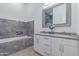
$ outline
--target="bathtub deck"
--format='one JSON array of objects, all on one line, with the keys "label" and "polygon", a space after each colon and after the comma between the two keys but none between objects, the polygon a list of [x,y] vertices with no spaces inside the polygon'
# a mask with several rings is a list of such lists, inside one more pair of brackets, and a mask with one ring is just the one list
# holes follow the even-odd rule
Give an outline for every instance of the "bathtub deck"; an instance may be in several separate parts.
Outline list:
[{"label": "bathtub deck", "polygon": [[8,38],[0,39],[0,43],[12,42],[13,41],[25,39],[29,38],[33,38],[30,36],[19,36],[21,37],[16,37]]},{"label": "bathtub deck", "polygon": [[33,51],[33,47],[28,47],[30,48],[27,48],[18,52],[15,53],[10,55],[11,56],[40,56],[38,54]]}]

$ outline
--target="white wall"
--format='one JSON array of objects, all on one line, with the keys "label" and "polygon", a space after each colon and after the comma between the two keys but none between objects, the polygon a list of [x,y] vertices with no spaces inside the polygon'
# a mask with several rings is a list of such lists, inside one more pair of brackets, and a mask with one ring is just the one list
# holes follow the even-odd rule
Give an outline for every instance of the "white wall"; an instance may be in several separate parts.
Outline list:
[{"label": "white wall", "polygon": [[42,12],[43,4],[42,4],[38,7],[34,9],[37,9],[37,11],[34,11],[34,15],[37,15],[32,19],[35,19],[34,24],[34,33],[40,33],[38,32],[42,31]]},{"label": "white wall", "polygon": [[[76,26],[77,28],[77,20],[76,22],[77,18],[76,20],[77,13],[76,15],[77,8],[76,5],[78,4],[74,3],[72,4],[71,5],[71,27],[57,27],[53,30],[55,31],[58,32],[67,32],[72,33],[76,33],[77,31]],[[42,28],[43,31],[51,31],[47,28]],[[79,16],[78,15],[78,17],[79,17]]]},{"label": "white wall", "polygon": [[43,8],[41,6],[43,5],[40,3],[25,3],[27,4],[23,3],[24,4],[20,3],[0,3],[0,18],[10,19],[11,20],[24,21],[26,22],[29,21],[36,19],[39,19],[39,17],[38,17],[40,12],[38,11],[40,11],[40,7]]},{"label": "white wall", "polygon": [[75,6],[77,6],[77,12],[76,10],[77,14],[77,23],[76,21],[77,25],[77,33],[79,36],[79,3]]},{"label": "white wall", "polygon": [[[39,3],[36,3],[32,4],[34,3],[26,4],[22,4],[18,3],[20,4],[14,3],[9,3],[11,4],[3,3],[5,4],[1,3],[3,4],[0,3],[0,18],[4,18],[12,20],[23,21],[27,22],[28,21],[35,20],[34,27],[35,31],[34,29],[35,33],[37,33],[44,30],[45,31],[49,31],[49,29],[47,28],[42,28],[42,10],[43,4]],[[65,32],[63,31],[68,32],[76,33],[77,31],[76,26],[77,28],[77,24],[76,17],[78,13],[76,14],[77,9],[79,9],[79,7],[76,7],[77,4],[73,3],[72,6],[72,12],[71,10],[72,14],[71,16],[73,17],[71,17],[72,23],[71,21],[72,25],[71,27],[56,27],[55,29],[56,33],[57,31],[60,32]],[[78,5],[79,5],[79,4],[78,3]],[[79,20],[79,17],[78,18]]]},{"label": "white wall", "polygon": [[[42,24],[41,20],[42,22],[42,11],[43,3],[29,3],[25,4],[24,2],[24,4],[20,3],[0,3],[0,18],[6,18],[4,19],[14,20],[27,22],[33,20],[35,20],[34,27],[35,31],[34,29],[34,32],[37,32],[41,30],[38,30],[42,28],[41,24],[42,26],[41,22]],[[39,25],[40,25],[40,26],[39,27]]]}]

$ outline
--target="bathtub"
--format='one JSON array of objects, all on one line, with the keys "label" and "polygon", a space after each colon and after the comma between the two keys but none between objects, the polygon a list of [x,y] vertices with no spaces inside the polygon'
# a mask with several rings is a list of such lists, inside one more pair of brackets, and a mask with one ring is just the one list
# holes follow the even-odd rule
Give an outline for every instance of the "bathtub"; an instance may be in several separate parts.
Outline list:
[{"label": "bathtub", "polygon": [[22,36],[20,37],[16,37],[10,38],[0,39],[0,56],[7,56],[11,54],[26,48],[33,45],[33,37],[31,36]]}]

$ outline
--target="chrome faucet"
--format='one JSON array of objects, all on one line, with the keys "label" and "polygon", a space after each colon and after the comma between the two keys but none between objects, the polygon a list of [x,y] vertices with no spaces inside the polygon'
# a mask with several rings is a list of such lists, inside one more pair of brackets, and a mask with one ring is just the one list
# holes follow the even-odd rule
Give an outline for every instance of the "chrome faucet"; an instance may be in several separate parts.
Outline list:
[{"label": "chrome faucet", "polygon": [[49,26],[49,28],[51,31],[52,33],[52,31],[55,27],[55,25],[51,26],[53,25]]}]

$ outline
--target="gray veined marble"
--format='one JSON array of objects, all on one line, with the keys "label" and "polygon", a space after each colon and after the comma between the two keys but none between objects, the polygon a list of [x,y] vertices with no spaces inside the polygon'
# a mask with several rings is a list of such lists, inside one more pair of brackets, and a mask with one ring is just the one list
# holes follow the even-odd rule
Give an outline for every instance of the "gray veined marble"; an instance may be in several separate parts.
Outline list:
[{"label": "gray veined marble", "polygon": [[21,50],[33,45],[33,37],[29,38],[25,38],[18,40],[11,41],[9,42],[0,43],[0,56],[6,56],[14,53]]},{"label": "gray veined marble", "polygon": [[[0,56],[6,56],[16,52],[20,50],[27,48],[28,47],[33,45],[33,34],[34,34],[34,21],[29,21],[29,22],[14,21],[14,20],[2,19],[2,18],[0,18]],[[31,38],[22,38],[22,39],[20,39],[21,36],[31,36]],[[14,40],[15,37],[19,37],[18,39]],[[12,39],[8,40],[8,38],[13,38],[13,40]],[[3,43],[1,43],[2,41]],[[3,41],[4,40],[4,41]],[[8,41],[7,40],[8,40]]]},{"label": "gray veined marble", "polygon": [[0,18],[0,39],[12,37],[22,36],[26,35],[30,35],[29,36],[34,34],[34,21],[24,22],[11,20],[5,19]]}]

